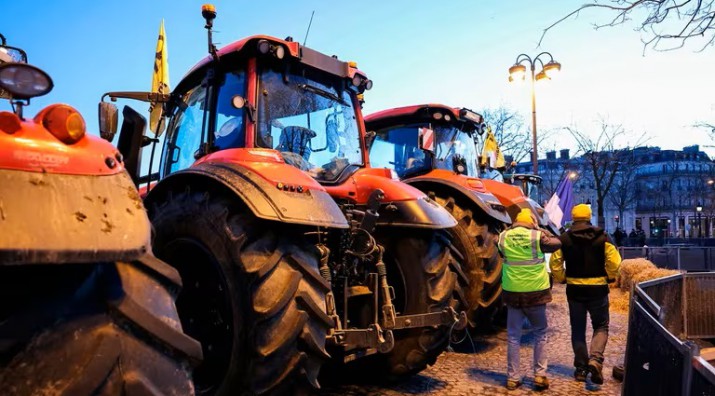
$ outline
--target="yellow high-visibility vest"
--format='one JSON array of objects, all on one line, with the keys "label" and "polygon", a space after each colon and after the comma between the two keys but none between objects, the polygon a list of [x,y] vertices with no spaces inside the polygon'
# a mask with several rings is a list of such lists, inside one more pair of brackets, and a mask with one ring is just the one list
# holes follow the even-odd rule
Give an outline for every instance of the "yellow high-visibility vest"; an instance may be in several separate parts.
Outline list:
[{"label": "yellow high-visibility vest", "polygon": [[503,290],[514,292],[526,292],[546,290],[550,287],[549,277],[546,269],[544,255],[540,248],[541,232],[523,227],[516,227],[502,232],[499,237],[499,248],[505,259],[502,271],[502,286]]}]

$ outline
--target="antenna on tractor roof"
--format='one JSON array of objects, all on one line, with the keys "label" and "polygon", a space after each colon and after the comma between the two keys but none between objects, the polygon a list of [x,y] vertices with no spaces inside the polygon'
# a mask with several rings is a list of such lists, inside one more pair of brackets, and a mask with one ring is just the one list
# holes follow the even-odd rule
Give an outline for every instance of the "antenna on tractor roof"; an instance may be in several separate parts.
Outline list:
[{"label": "antenna on tractor roof", "polygon": [[304,40],[303,46],[305,46],[307,41],[307,39],[312,23],[313,17],[315,13],[315,12],[313,9],[311,16]]}]

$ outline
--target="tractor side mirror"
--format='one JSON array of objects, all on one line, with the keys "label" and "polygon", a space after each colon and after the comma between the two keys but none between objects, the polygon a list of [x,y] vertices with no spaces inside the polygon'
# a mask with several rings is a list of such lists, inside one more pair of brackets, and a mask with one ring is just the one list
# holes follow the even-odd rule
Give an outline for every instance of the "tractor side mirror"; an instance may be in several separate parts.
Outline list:
[{"label": "tractor side mirror", "polygon": [[139,176],[141,161],[141,149],[144,142],[145,132],[147,124],[146,118],[130,107],[126,105],[123,110],[123,122],[117,145],[118,149],[123,156],[125,168],[136,184],[139,184],[140,174]]},{"label": "tractor side mirror", "polygon": [[106,102],[99,102],[99,125],[100,137],[108,141],[112,142],[117,131],[118,125],[118,107],[112,103]]},{"label": "tractor side mirror", "polygon": [[5,63],[27,63],[27,55],[24,50],[18,48],[5,45],[0,45],[0,64]]}]

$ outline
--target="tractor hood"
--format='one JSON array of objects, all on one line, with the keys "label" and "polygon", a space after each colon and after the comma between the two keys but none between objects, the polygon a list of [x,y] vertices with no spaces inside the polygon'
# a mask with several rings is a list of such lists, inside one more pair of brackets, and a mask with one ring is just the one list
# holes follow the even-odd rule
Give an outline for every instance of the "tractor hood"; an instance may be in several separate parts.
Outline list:
[{"label": "tractor hood", "polygon": [[384,194],[380,207],[378,225],[387,226],[397,226],[442,229],[454,227],[457,223],[447,210],[442,207],[418,189],[392,178],[390,170],[377,168],[361,168],[352,174],[339,185],[331,186],[325,185],[326,190],[336,201],[351,202],[358,206],[367,206],[371,194],[378,189],[382,190]]}]

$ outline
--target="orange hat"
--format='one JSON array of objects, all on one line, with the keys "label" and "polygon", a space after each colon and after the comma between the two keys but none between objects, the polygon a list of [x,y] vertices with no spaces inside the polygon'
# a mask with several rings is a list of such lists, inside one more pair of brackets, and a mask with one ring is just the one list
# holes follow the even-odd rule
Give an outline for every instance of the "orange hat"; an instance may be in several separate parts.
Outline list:
[{"label": "orange hat", "polygon": [[572,217],[574,221],[591,221],[592,214],[590,206],[585,204],[580,204],[572,207]]},{"label": "orange hat", "polygon": [[527,208],[524,208],[520,210],[520,211],[517,215],[515,221],[518,222],[534,225],[533,218],[531,210]]}]

